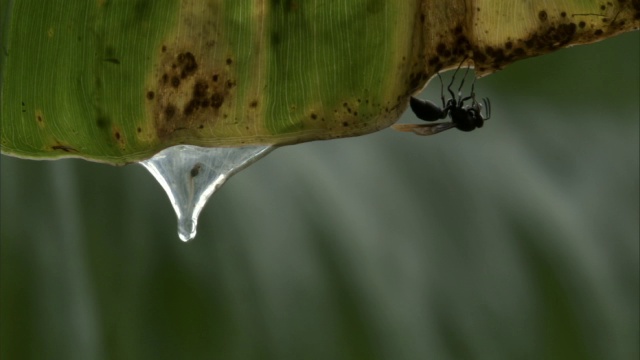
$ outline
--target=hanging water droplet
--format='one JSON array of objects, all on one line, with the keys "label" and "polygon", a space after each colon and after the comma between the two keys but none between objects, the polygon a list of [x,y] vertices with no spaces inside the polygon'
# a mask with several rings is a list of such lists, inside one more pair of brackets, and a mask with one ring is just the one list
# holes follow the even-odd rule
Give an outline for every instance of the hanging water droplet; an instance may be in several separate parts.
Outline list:
[{"label": "hanging water droplet", "polygon": [[206,148],[188,145],[179,145],[165,149],[149,159],[141,163],[158,181],[167,193],[178,218],[178,235],[183,242],[195,238],[198,218],[200,213],[210,196],[231,176],[266,155],[273,150],[274,146],[261,146],[234,148]]}]

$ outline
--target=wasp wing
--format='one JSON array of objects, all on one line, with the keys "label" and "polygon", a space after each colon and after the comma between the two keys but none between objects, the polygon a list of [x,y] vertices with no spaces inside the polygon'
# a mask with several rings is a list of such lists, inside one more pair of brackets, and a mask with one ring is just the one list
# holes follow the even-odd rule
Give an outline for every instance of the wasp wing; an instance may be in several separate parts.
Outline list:
[{"label": "wasp wing", "polygon": [[424,136],[433,135],[441,132],[455,127],[455,124],[448,122],[443,123],[431,124],[395,124],[391,126],[394,130],[404,132],[412,132],[418,135]]}]

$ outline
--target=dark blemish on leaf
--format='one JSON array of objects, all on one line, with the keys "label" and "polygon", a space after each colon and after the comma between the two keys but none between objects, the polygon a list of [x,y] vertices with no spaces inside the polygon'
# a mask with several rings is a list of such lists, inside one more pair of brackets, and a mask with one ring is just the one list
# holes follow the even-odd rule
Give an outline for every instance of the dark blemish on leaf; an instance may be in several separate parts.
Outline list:
[{"label": "dark blemish on leaf", "polygon": [[459,25],[454,29],[454,34],[457,35],[461,34],[462,32],[462,27],[463,26]]},{"label": "dark blemish on leaf", "polygon": [[226,84],[229,89],[233,88],[236,84],[234,81],[230,80],[228,80]]},{"label": "dark blemish on leaf", "polygon": [[224,97],[220,94],[218,93],[216,93],[211,96],[211,106],[214,108],[220,108],[222,105],[224,101]]},{"label": "dark blemish on leaf", "polygon": [[457,50],[456,53],[460,54],[464,54],[468,48],[470,43],[466,36],[460,35],[462,36],[458,36],[456,40],[456,45],[461,49],[455,49]]},{"label": "dark blemish on leaf", "polygon": [[184,53],[180,53],[177,58],[178,62],[182,69],[181,73],[181,77],[184,78],[188,76],[192,75],[197,71],[198,65],[193,54],[190,52],[186,52]]},{"label": "dark blemish on leaf", "polygon": [[251,108],[256,108],[258,106],[258,102],[259,101],[255,100],[251,102],[250,105]]},{"label": "dark blemish on leaf", "polygon": [[202,98],[207,96],[208,85],[203,81],[199,81],[194,85],[193,92],[193,96],[197,98]]},{"label": "dark blemish on leaf", "polygon": [[198,129],[203,129],[204,127],[204,125],[202,124],[198,126]]},{"label": "dark blemish on leaf", "polygon": [[155,93],[152,91],[148,91],[146,95],[147,99],[149,100],[153,100],[155,96]]},{"label": "dark blemish on leaf", "polygon": [[214,74],[212,77],[212,80],[215,82],[217,82],[219,78],[219,75],[218,74]]},{"label": "dark blemish on leaf", "polygon": [[163,53],[166,52],[167,48],[164,44],[161,49],[161,50]]},{"label": "dark blemish on leaf", "polygon": [[174,116],[176,112],[176,108],[174,105],[170,104],[165,108],[165,109],[164,113],[167,119],[168,120],[169,120]]},{"label": "dark blemish on leaf", "polygon": [[142,130],[139,126],[137,129],[138,134],[139,132],[140,134]]},{"label": "dark blemish on leaf", "polygon": [[505,42],[505,48],[509,50],[512,49],[513,45],[514,44],[510,41],[509,40],[506,44]]},{"label": "dark blemish on leaf", "polygon": [[120,140],[121,136],[119,132],[117,131],[116,130],[115,134],[114,134],[117,140]]},{"label": "dark blemish on leaf", "polygon": [[41,116],[39,114],[37,117],[37,121],[40,122],[42,122],[43,121]]},{"label": "dark blemish on leaf", "polygon": [[199,108],[200,104],[198,100],[192,99],[185,107],[183,112],[186,116],[190,115]]},{"label": "dark blemish on leaf", "polygon": [[563,11],[560,15],[561,15],[561,17],[565,18],[567,14],[567,13]]},{"label": "dark blemish on leaf", "polygon": [[171,81],[171,85],[175,88],[177,88],[180,84],[180,80],[177,76],[173,76],[175,77],[172,77]]},{"label": "dark blemish on leaf", "polygon": [[202,164],[200,163],[196,163],[192,168],[190,172],[190,176],[193,178],[199,175],[200,171],[202,167]]},{"label": "dark blemish on leaf", "polygon": [[604,11],[606,8],[606,6],[605,5],[601,5],[600,8],[600,10]]},{"label": "dark blemish on leaf", "polygon": [[587,24],[583,21],[580,21],[578,25],[580,28],[584,28],[586,25]]},{"label": "dark blemish on leaf", "polygon": [[349,123],[345,121],[345,122],[342,123],[343,128],[344,127],[348,127],[349,125]]},{"label": "dark blemish on leaf", "polygon": [[226,63],[227,65],[231,65],[233,62],[231,58],[227,58],[226,61]]},{"label": "dark blemish on leaf", "polygon": [[61,150],[65,152],[79,152],[74,148],[69,146],[63,145],[55,145],[51,147],[54,150]]},{"label": "dark blemish on leaf", "polygon": [[103,60],[103,61],[111,63],[118,65],[120,65],[120,63],[119,59],[113,58],[107,58]]},{"label": "dark blemish on leaf", "polygon": [[317,119],[317,115],[314,113],[313,112],[310,116],[312,120],[316,120]]},{"label": "dark blemish on leaf", "polygon": [[96,123],[99,128],[104,128],[108,126],[110,122],[110,121],[107,117],[103,116],[101,116],[97,118]]},{"label": "dark blemish on leaf", "polygon": [[169,78],[168,74],[164,73],[166,74],[163,74],[162,79],[162,81],[165,85],[168,81],[168,77]]},{"label": "dark blemish on leaf", "polygon": [[538,13],[538,18],[539,16],[540,21],[546,21],[548,18],[547,12],[543,10]]},{"label": "dark blemish on leaf", "polygon": [[538,37],[535,37],[525,40],[525,44],[527,48],[532,48],[534,45],[535,41],[537,38]]},{"label": "dark blemish on leaf", "polygon": [[599,36],[603,34],[603,31],[600,29],[597,30],[593,33],[597,36]]}]

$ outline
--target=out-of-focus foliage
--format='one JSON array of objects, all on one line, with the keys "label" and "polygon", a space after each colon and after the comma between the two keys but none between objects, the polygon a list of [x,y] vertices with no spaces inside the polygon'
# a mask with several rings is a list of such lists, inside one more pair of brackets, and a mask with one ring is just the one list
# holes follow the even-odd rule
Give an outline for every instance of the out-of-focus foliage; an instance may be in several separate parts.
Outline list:
[{"label": "out-of-focus foliage", "polygon": [[[476,92],[493,100],[493,118],[473,134],[451,131],[427,139],[387,130],[369,136],[281,148],[230,180],[211,200],[200,220],[198,238],[187,244],[177,241],[174,214],[160,186],[139,166],[116,168],[75,160],[37,162],[1,157],[0,359],[605,359],[638,359],[639,352],[639,83],[639,33],[520,62],[476,83]],[[437,80],[424,96],[439,99]],[[416,121],[408,112],[403,121]]]}]

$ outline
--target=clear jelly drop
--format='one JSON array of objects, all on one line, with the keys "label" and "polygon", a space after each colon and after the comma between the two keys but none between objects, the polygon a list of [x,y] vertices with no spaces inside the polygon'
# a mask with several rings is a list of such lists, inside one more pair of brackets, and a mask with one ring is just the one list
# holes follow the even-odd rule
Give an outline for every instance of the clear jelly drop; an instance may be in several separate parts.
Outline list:
[{"label": "clear jelly drop", "polygon": [[156,179],[165,190],[177,215],[178,221],[178,234],[181,240],[185,242],[194,238],[196,234],[198,217],[210,196],[231,176],[266,155],[273,150],[274,146],[260,146],[233,148],[206,148],[188,145],[179,145],[165,149],[149,159],[141,163]]}]

